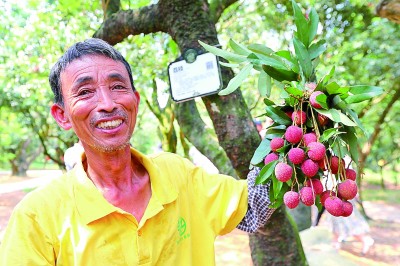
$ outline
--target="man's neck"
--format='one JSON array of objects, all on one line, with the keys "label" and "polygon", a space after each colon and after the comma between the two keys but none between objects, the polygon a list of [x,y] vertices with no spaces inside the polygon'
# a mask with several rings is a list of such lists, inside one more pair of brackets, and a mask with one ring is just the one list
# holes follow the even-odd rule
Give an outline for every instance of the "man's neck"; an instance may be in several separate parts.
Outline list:
[{"label": "man's neck", "polygon": [[108,202],[134,215],[139,223],[144,213],[151,196],[151,192],[150,179],[146,169],[141,165],[139,161],[131,155],[129,146],[128,149],[119,151],[117,153],[109,154],[90,153],[86,155],[87,157],[85,169],[89,177]]}]

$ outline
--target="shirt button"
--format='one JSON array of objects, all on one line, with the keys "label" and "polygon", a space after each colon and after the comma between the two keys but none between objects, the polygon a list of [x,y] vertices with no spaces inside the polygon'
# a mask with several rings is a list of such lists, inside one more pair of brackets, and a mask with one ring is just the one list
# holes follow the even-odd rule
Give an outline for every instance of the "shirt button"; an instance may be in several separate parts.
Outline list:
[{"label": "shirt button", "polygon": [[137,232],[138,236],[141,236],[142,235],[142,231],[140,230]]}]

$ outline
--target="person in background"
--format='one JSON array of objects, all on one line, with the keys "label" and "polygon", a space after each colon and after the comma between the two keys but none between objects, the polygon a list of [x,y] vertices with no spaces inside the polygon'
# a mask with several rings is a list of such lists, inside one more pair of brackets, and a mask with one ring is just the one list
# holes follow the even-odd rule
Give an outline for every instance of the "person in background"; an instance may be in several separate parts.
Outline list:
[{"label": "person in background", "polygon": [[357,208],[356,203],[357,198],[349,200],[353,206],[353,211],[351,215],[347,217],[337,217],[333,216],[328,213],[328,222],[330,219],[331,226],[331,230],[333,234],[333,244],[336,249],[340,249],[342,247],[342,243],[352,237],[358,241],[362,243],[362,249],[361,254],[366,255],[374,243],[374,239],[370,235],[370,228],[368,223],[364,217]]},{"label": "person in background", "polygon": [[255,232],[264,225],[275,209],[269,208],[268,185],[255,185],[255,179],[260,169],[256,168],[249,172],[248,180],[238,180],[226,175],[209,173],[179,155],[163,152],[152,155],[144,155],[129,144],[137,119],[140,96],[134,85],[130,66],[122,55],[110,45],[100,39],[89,39],[72,45],[52,68],[49,79],[56,100],[49,111],[63,130],[73,130],[81,142],[84,152],[72,170],[47,184],[31,192],[15,207],[8,224],[0,249],[0,265],[108,265],[215,265],[214,243],[216,236],[230,233],[235,227],[248,232]]},{"label": "person in background", "polygon": [[64,160],[65,166],[67,171],[71,170],[75,165],[77,162],[81,160],[81,157],[84,151],[84,150],[80,141],[79,139],[79,141],[65,151],[64,156]]}]

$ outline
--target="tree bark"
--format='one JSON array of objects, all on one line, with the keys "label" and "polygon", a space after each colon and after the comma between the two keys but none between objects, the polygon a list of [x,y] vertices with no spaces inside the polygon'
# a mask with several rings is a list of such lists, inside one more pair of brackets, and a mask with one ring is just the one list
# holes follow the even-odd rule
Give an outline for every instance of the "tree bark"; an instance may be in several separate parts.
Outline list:
[{"label": "tree bark", "polygon": [[[161,31],[168,33],[177,44],[182,53],[189,48],[202,49],[198,42],[200,40],[211,45],[218,45],[218,40],[215,25],[216,14],[211,12],[207,0],[160,0],[158,4],[145,7],[137,10],[119,11],[109,17],[95,34],[95,37],[101,38],[112,44],[120,42],[129,35]],[[244,179],[249,171],[249,164],[254,151],[258,147],[260,139],[248,107],[239,89],[234,92],[226,96],[213,95],[202,98],[212,122],[220,144],[229,158],[238,176]],[[254,234],[250,239],[250,244],[255,265],[306,265],[305,259],[297,229],[294,223],[290,221],[281,207],[265,226],[265,234]],[[187,118],[187,108],[194,114],[197,107],[193,101],[176,105],[177,115],[181,127],[188,139],[194,142],[191,133],[193,123],[186,121],[194,118]],[[233,71],[224,67],[221,71],[224,85],[233,77]],[[228,5],[236,1],[225,0],[220,2]],[[213,10],[220,10],[215,5]],[[188,123],[191,127],[185,127]]]},{"label": "tree bark", "polygon": [[390,19],[389,20],[394,22],[400,24],[400,0],[382,0],[378,5],[377,4],[376,11],[379,17]]},{"label": "tree bark", "polygon": [[262,232],[250,235],[250,240],[251,254],[254,266],[262,266],[266,265],[276,266],[280,265],[284,266],[289,265],[308,265],[307,261],[305,257],[299,234],[295,223],[287,213],[286,213],[284,204],[280,208],[275,211],[271,218],[263,228]]},{"label": "tree bark", "polygon": [[27,171],[32,163],[42,151],[41,147],[33,151],[30,150],[29,147],[31,143],[31,139],[27,139],[20,143],[19,142],[18,148],[13,151],[11,151],[15,154],[14,158],[9,160],[12,169],[11,175],[14,176],[19,176],[24,177],[27,175]]}]

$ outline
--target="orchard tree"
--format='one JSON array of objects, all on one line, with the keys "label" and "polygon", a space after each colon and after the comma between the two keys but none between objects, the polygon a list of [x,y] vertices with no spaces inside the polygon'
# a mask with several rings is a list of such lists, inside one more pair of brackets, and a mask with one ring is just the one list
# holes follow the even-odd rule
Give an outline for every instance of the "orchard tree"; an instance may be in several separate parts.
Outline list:
[{"label": "orchard tree", "polygon": [[[209,44],[218,45],[218,38],[215,25],[224,10],[237,1],[213,1],[209,2],[202,0],[191,1],[179,0],[162,0],[155,4],[134,9],[120,10],[120,1],[111,0],[103,2],[104,22],[94,35],[114,45],[122,41],[129,36],[159,32],[167,33],[177,44],[181,53],[190,48],[201,49],[199,40]],[[236,90],[233,94],[225,96],[212,95],[202,98],[212,122],[220,144],[224,149],[239,177],[246,178],[252,154],[247,151],[255,150],[259,143],[260,139],[247,105],[240,90]],[[256,243],[250,244],[253,248],[253,256],[255,264],[263,265],[273,263],[306,264],[301,244],[296,241],[298,235],[296,227],[291,224],[286,215],[285,210],[281,207],[271,219],[270,228],[266,230],[267,237],[255,239]],[[203,129],[205,124],[197,114],[196,104],[193,100],[177,104],[174,109],[181,129],[190,142],[196,143],[196,138],[205,138]],[[222,71],[222,78],[225,85],[233,76],[233,72],[225,67]],[[280,243],[286,248],[278,248],[276,243]],[[193,134],[194,129],[198,133],[204,135]]]}]

